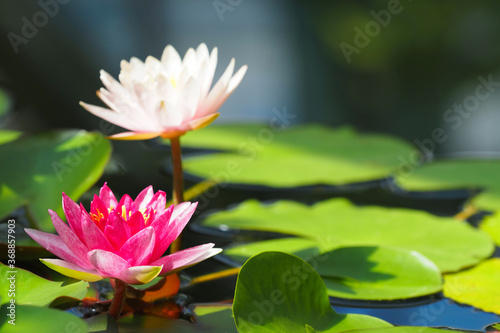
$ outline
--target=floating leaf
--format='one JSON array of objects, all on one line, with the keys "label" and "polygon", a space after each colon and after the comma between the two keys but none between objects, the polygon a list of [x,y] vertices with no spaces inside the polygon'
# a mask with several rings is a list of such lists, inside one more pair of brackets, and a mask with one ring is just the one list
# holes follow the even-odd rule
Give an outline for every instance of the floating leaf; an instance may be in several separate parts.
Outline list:
[{"label": "floating leaf", "polygon": [[12,325],[7,321],[12,319],[9,317],[10,311],[5,303],[1,308],[0,315],[2,319],[0,322],[0,332],[5,333],[34,332],[41,333],[67,332],[76,333],[83,333],[87,332],[87,325],[83,320],[67,312],[48,308],[25,305],[16,305],[15,310],[15,325]]},{"label": "floating leaf", "polygon": [[500,212],[497,211],[494,215],[484,217],[484,218],[481,224],[480,223],[480,228],[489,234],[498,246],[500,246]]},{"label": "floating leaf", "polygon": [[318,272],[325,282],[330,296],[351,299],[376,300],[391,300],[422,296],[438,292],[442,289],[442,280],[440,272],[434,263],[417,252],[405,250],[371,246],[359,247],[345,247],[328,252],[320,253],[318,246],[314,241],[298,238],[287,238],[289,239],[268,240],[230,248],[222,253],[239,262],[244,262],[247,258],[264,251],[280,250],[284,252],[289,252],[307,261]]},{"label": "floating leaf", "polygon": [[3,144],[13,141],[19,137],[22,133],[22,132],[11,130],[0,130],[0,145]]},{"label": "floating leaf", "polygon": [[263,185],[273,187],[291,187],[320,184],[338,185],[386,178],[401,163],[398,157],[410,154],[415,149],[408,143],[388,136],[371,134],[362,135],[349,128],[333,130],[319,125],[300,126],[277,132],[266,126],[252,125],[214,126],[192,133],[183,138],[183,146],[224,149],[232,151],[184,158],[184,170],[202,178],[213,179],[218,182]]},{"label": "floating leaf", "polygon": [[215,228],[271,231],[311,238],[319,244],[322,252],[343,246],[377,245],[395,247],[419,252],[436,264],[442,272],[451,272],[473,265],[490,256],[494,249],[494,245],[491,239],[485,232],[476,229],[464,222],[450,218],[438,217],[425,212],[405,209],[392,209],[380,207],[357,207],[343,199],[332,199],[310,206],[290,201],[280,201],[267,205],[254,200],[245,201],[234,209],[213,214],[202,221],[202,225]]},{"label": "floating leaf", "polygon": [[500,314],[500,258],[494,258],[487,260],[468,270],[452,274],[445,275],[444,291],[444,295],[460,303],[468,304],[485,311]]},{"label": "floating leaf", "polygon": [[416,191],[444,190],[449,189],[475,189],[484,188],[485,191],[474,198],[473,203],[480,208],[494,211],[500,209],[500,181],[498,175],[500,168],[500,160],[443,160],[418,167],[409,174],[402,174],[397,176],[397,181],[404,189]]},{"label": "floating leaf", "polygon": [[[23,269],[15,267],[11,268],[10,267],[0,263],[0,278],[2,282],[0,285],[0,304],[4,304],[10,302],[14,295],[9,295],[13,291],[15,295],[15,300],[16,304],[24,304],[40,306],[47,306],[59,297],[67,297],[80,300],[84,298],[87,292],[88,286],[87,282],[70,279],[63,281],[53,281],[47,280]],[[11,287],[13,281],[14,288]]]},{"label": "floating leaf", "polygon": [[233,307],[233,313],[239,333],[280,332],[306,332],[306,324],[318,332],[340,332],[352,329],[387,327],[392,325],[379,319],[365,315],[337,314],[331,307],[325,286],[321,278],[310,265],[298,257],[280,252],[264,252],[253,257],[247,261],[240,271],[237,282]]},{"label": "floating leaf", "polygon": [[39,228],[48,231],[54,231],[47,209],[52,209],[62,215],[61,198],[61,193],[64,192],[73,199],[77,199],[95,183],[102,174],[111,152],[110,143],[100,134],[74,130],[76,131],[56,131],[26,136],[0,146],[0,160],[6,161],[0,165],[0,218],[5,216],[21,206],[26,205],[28,212]]}]

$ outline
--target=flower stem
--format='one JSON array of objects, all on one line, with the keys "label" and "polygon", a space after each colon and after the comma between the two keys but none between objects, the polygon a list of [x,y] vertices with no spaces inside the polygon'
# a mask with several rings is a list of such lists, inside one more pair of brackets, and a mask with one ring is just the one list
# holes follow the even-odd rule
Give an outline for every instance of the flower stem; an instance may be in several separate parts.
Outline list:
[{"label": "flower stem", "polygon": [[[171,152],[173,168],[173,201],[174,205],[184,202],[183,187],[183,181],[182,160],[180,142],[180,137],[170,138],[171,144]],[[177,239],[173,241],[170,247],[170,252],[174,253],[180,250],[182,246],[182,232]]]},{"label": "flower stem", "polygon": [[116,320],[118,320],[122,311],[125,299],[125,293],[127,286],[127,284],[118,279],[115,279],[115,292],[114,297],[110,306],[108,313],[110,315]]}]

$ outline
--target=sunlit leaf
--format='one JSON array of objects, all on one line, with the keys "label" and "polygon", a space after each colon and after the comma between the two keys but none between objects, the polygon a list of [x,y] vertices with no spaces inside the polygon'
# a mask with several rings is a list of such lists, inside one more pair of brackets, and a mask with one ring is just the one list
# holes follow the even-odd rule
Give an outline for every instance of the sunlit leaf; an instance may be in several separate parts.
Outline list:
[{"label": "sunlit leaf", "polygon": [[500,246],[500,212],[497,211],[494,215],[484,217],[484,218],[481,224],[480,223],[480,228],[489,234],[498,246]]},{"label": "sunlit leaf", "polygon": [[330,305],[327,290],[321,278],[310,265],[298,257],[280,252],[264,252],[249,259],[241,269],[237,282],[233,307],[233,313],[239,333],[280,332],[306,332],[306,325],[310,326],[317,332],[341,332],[352,329],[387,327],[392,326],[384,321],[370,316],[349,314],[345,315],[337,314]]},{"label": "sunlit leaf", "polygon": [[248,200],[231,210],[223,211],[210,215],[203,221],[202,225],[215,228],[271,231],[311,238],[318,243],[322,252],[343,246],[375,245],[395,247],[419,252],[436,264],[442,272],[455,271],[475,264],[491,255],[494,249],[493,240],[484,232],[472,227],[465,222],[450,218],[438,217],[422,211],[403,209],[392,209],[380,207],[357,207],[343,199],[331,199],[311,206],[289,201],[280,201],[267,205],[254,200]]},{"label": "sunlit leaf", "polygon": [[22,132],[11,130],[0,130],[0,145],[3,144],[13,141],[19,137],[22,133]]},{"label": "sunlit leaf", "polygon": [[224,251],[224,255],[242,263],[249,257],[264,251],[282,251],[294,254],[307,261],[318,272],[325,282],[330,296],[351,299],[378,300],[387,300],[402,299],[421,296],[438,292],[442,289],[441,275],[439,270],[434,263],[417,252],[400,249],[370,246],[360,247],[346,247],[327,252],[320,253],[318,246],[314,241],[298,238],[286,238],[252,243],[230,248]]},{"label": "sunlit leaf", "polygon": [[408,156],[414,149],[410,144],[389,136],[374,134],[361,135],[349,128],[342,128],[334,130],[318,125],[308,125],[295,127],[281,131],[275,130],[268,126],[258,125],[224,125],[211,127],[185,135],[182,140],[183,146],[190,147],[224,149],[230,151],[184,158],[184,170],[194,175],[224,183],[232,183],[262,185],[274,187],[290,187],[320,184],[337,185],[385,178],[401,164],[399,156]]},{"label": "sunlit leaf", "polygon": [[26,270],[14,267],[12,268],[0,263],[0,278],[2,282],[0,285],[0,304],[9,303],[11,299],[15,298],[16,304],[23,304],[41,306],[47,306],[59,297],[66,297],[80,300],[84,298],[87,292],[88,286],[87,282],[70,279],[63,281],[51,281],[40,277]]},{"label": "sunlit leaf", "polygon": [[445,275],[444,292],[445,296],[450,298],[460,303],[468,304],[485,311],[500,314],[500,259],[495,258],[487,260],[468,270],[452,274]]},{"label": "sunlit leaf", "polygon": [[15,310],[15,325],[11,324],[7,321],[12,319],[7,315],[10,314],[10,309],[7,308],[7,304],[4,304],[1,309],[0,314],[2,320],[0,320],[0,331],[4,333],[34,332],[41,333],[70,332],[73,333],[87,333],[87,325],[83,320],[67,312],[48,308],[25,305],[16,305]]},{"label": "sunlit leaf", "polygon": [[76,131],[57,131],[25,136],[0,146],[0,158],[3,162],[0,166],[0,218],[5,216],[20,206],[26,205],[29,214],[38,228],[52,232],[53,228],[47,209],[51,208],[62,215],[61,196],[62,191],[75,200],[91,187],[102,174],[111,152],[110,143],[100,134],[74,130]]},{"label": "sunlit leaf", "polygon": [[397,182],[404,188],[408,190],[421,191],[453,189],[476,189],[483,188],[484,192],[473,198],[472,202],[480,208],[494,211],[500,208],[500,179],[497,174],[500,169],[500,160],[444,160],[424,165],[415,169],[410,173],[406,173],[397,175]]}]

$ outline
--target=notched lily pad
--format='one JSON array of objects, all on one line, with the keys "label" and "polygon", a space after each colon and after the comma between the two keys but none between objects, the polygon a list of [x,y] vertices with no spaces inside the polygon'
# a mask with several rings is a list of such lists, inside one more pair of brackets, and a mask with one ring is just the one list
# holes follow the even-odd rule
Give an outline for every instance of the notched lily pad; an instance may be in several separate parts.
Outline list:
[{"label": "notched lily pad", "polygon": [[228,248],[223,251],[224,255],[237,262],[242,263],[251,256],[266,251],[281,251],[291,253],[305,260],[318,272],[325,282],[330,296],[349,299],[370,300],[392,300],[418,297],[435,293],[440,291],[442,287],[442,279],[438,267],[431,261],[415,251],[411,251],[384,247],[368,246],[343,247],[329,252],[320,252],[319,245],[314,241],[297,237],[257,242]]},{"label": "notched lily pad", "polygon": [[500,314],[500,258],[494,258],[487,260],[468,270],[452,274],[445,275],[444,291],[444,295],[460,303],[468,304],[487,312],[491,312]]},{"label": "notched lily pad", "polygon": [[311,239],[318,243],[322,252],[345,246],[383,246],[394,247],[418,252],[431,260],[440,268],[441,272],[450,272],[474,265],[491,255],[494,249],[493,240],[484,232],[474,228],[467,223],[450,218],[440,217],[421,211],[405,209],[392,209],[372,206],[358,207],[343,199],[331,199],[310,206],[290,201],[279,201],[269,205],[253,200],[247,200],[232,210],[214,213],[201,222],[203,226],[226,230],[230,229],[267,231],[299,236]]},{"label": "notched lily pad", "polygon": [[413,146],[401,140],[384,135],[374,134],[360,134],[347,127],[334,130],[320,125],[305,125],[279,131],[273,130],[268,126],[254,125],[232,125],[214,126],[186,135],[182,140],[183,146],[226,150],[226,152],[187,157],[184,161],[184,170],[198,177],[213,179],[219,182],[234,184],[249,184],[273,187],[292,187],[321,184],[330,185],[340,185],[386,178],[396,168],[401,164],[399,157],[408,155],[415,150]]},{"label": "notched lily pad", "polygon": [[12,292],[11,285],[13,281],[16,304],[23,304],[41,306],[47,306],[60,297],[71,298],[80,300],[84,298],[87,292],[88,286],[88,282],[80,281],[72,279],[68,279],[64,281],[53,281],[47,280],[21,268],[14,267],[10,267],[0,263],[0,278],[2,282],[0,285],[0,304],[4,304],[10,302]]},{"label": "notched lily pad", "polygon": [[0,308],[0,315],[5,321],[0,321],[0,332],[5,333],[34,332],[41,333],[67,332],[76,333],[83,333],[88,331],[85,321],[67,312],[48,308],[29,305],[16,305],[15,310],[15,325],[8,322],[8,320],[12,320],[10,309],[7,308],[7,303]]},{"label": "notched lily pad", "polygon": [[482,193],[473,198],[472,202],[479,208],[494,211],[500,208],[500,179],[498,176],[498,170],[500,170],[500,160],[444,160],[424,165],[415,169],[411,174],[403,174],[397,176],[397,183],[406,190],[421,191],[456,189],[485,189]]},{"label": "notched lily pad", "polygon": [[260,332],[306,332],[306,325],[310,326],[309,331],[313,330],[317,332],[342,332],[352,329],[386,327],[391,327],[388,323],[377,318],[363,315],[345,315],[337,314],[330,305],[327,290],[321,278],[310,265],[296,256],[280,252],[264,252],[253,257],[247,261],[240,271],[237,282],[233,307],[233,313],[239,333]]},{"label": "notched lily pad", "polygon": [[35,227],[48,231],[54,231],[47,209],[52,209],[62,215],[61,195],[63,191],[75,201],[96,182],[102,174],[111,153],[111,145],[101,134],[88,132],[81,130],[69,130],[67,131],[55,131],[23,136],[15,141],[0,145],[0,159],[4,162],[0,166],[0,218],[3,218],[21,206],[25,205]]}]

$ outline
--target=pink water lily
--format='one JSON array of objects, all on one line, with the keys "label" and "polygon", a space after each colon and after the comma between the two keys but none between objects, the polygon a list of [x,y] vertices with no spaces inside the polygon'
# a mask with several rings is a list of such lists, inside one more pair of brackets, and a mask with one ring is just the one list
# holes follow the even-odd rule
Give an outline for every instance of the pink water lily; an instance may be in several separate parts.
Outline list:
[{"label": "pink water lily", "polygon": [[217,63],[217,48],[212,49],[210,55],[206,44],[200,44],[196,50],[190,48],[182,60],[174,48],[170,44],[166,47],[160,60],[150,56],[143,62],[136,58],[132,58],[129,62],[122,60],[118,83],[108,72],[102,71],[100,77],[105,87],[100,89],[97,93],[99,97],[110,109],[84,103],[80,103],[84,108],[95,115],[130,131],[111,136],[111,138],[125,140],[140,140],[158,137],[169,138],[177,137],[188,131],[198,129],[208,125],[219,116],[218,110],[231,93],[235,90],[245,75],[247,66],[243,66],[233,75],[235,63],[234,58],[217,82],[210,91]]},{"label": "pink water lily", "polygon": [[105,183],[100,191],[99,196],[95,195],[90,207],[90,215],[85,209],[82,204],[78,205],[63,193],[63,209],[68,222],[67,225],[54,211],[48,210],[58,235],[48,233],[26,228],[27,233],[43,247],[61,259],[39,259],[46,265],[64,275],[77,279],[88,281],[96,281],[105,278],[115,278],[129,284],[141,284],[148,283],[157,276],[165,276],[215,255],[221,251],[211,243],[190,248],[162,257],[169,246],[178,236],[186,225],[196,209],[197,203],[186,202],[166,208],[166,194],[161,191],[154,193],[152,186],[147,187],[133,200],[127,193],[118,201]]}]

